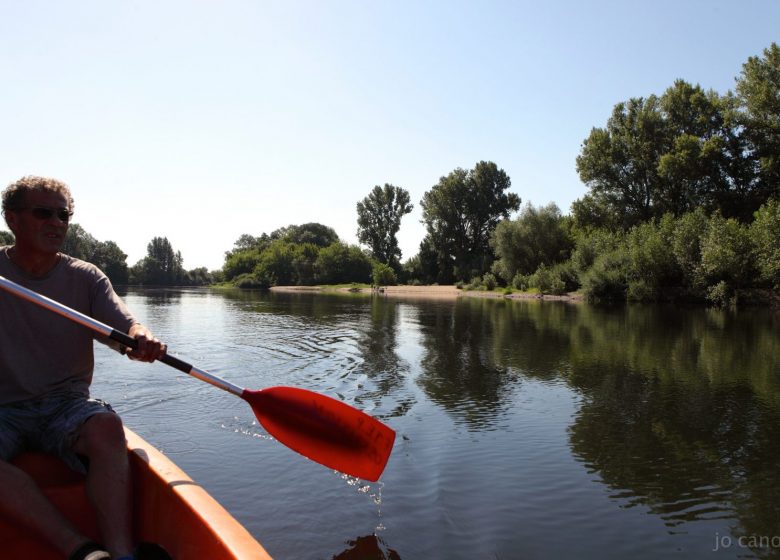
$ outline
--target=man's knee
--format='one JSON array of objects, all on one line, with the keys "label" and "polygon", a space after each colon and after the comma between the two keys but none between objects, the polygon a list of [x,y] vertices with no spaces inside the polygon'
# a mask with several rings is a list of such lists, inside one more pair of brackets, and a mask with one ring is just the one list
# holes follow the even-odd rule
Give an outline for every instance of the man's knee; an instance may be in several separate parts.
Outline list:
[{"label": "man's knee", "polygon": [[14,489],[17,491],[34,491],[37,487],[35,482],[29,475],[19,468],[6,461],[0,460],[0,496],[6,489]]},{"label": "man's knee", "polygon": [[95,453],[101,453],[118,451],[124,451],[126,447],[126,442],[121,419],[116,413],[100,413],[92,416],[81,426],[75,447],[76,451],[89,457]]}]

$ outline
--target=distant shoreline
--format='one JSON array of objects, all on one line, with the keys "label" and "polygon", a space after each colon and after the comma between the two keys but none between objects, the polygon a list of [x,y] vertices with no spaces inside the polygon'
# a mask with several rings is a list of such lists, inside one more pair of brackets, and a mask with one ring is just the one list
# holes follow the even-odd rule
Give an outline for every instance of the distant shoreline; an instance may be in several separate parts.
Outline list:
[{"label": "distant shoreline", "polygon": [[387,286],[377,289],[357,287],[342,287],[334,288],[319,286],[276,286],[269,288],[272,292],[303,293],[326,293],[330,292],[372,294],[389,297],[402,298],[443,299],[456,299],[460,297],[475,297],[499,299],[515,299],[578,302],[584,301],[582,294],[546,295],[527,293],[516,293],[506,294],[496,291],[488,291],[462,290],[452,285],[409,286],[405,285]]}]

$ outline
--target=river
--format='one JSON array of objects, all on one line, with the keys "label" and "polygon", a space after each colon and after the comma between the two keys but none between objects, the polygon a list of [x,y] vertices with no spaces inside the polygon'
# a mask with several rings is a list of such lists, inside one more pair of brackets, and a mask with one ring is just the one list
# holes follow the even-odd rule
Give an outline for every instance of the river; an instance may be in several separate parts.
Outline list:
[{"label": "river", "polygon": [[375,415],[398,432],[394,450],[380,482],[370,483],[346,477],[301,457],[267,436],[244,401],[163,365],[135,363],[97,344],[94,395],[110,400],[129,426],[165,452],[241,521],[276,559],[547,559],[772,558],[780,556],[780,314],[764,309],[727,310],[656,306],[597,307],[576,303],[475,298],[411,300],[371,295],[278,294],[200,289],[130,290],[122,295],[135,314],[169,345],[171,353],[245,388],[256,389],[277,385],[301,387],[330,395]]}]

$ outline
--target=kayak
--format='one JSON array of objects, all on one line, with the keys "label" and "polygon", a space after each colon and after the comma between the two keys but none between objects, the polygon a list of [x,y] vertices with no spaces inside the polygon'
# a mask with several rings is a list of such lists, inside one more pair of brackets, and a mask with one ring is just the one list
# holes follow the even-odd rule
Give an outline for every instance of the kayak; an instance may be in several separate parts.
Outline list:
[{"label": "kayak", "polygon": [[[176,560],[270,560],[270,556],[246,529],[237,521],[212,497],[163,454],[130,430],[125,428],[130,462],[133,479],[135,539],[139,542],[151,542],[160,545]],[[83,477],[70,469],[58,458],[36,453],[26,453],[13,462],[33,477],[47,496],[74,525],[89,538],[99,541],[96,520],[86,497]],[[61,560],[61,555],[34,534],[16,525],[13,520],[0,518],[0,548],[2,558],[29,558],[39,560]]]}]

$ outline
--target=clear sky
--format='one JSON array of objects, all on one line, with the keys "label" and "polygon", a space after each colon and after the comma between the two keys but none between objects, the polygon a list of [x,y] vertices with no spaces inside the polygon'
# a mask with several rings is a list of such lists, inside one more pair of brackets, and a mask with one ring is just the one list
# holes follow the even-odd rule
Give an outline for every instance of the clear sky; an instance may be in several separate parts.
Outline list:
[{"label": "clear sky", "polygon": [[149,240],[164,235],[183,256],[185,268],[220,268],[225,254],[242,233],[257,235],[288,225],[317,222],[333,227],[344,242],[356,243],[356,204],[376,185],[391,183],[409,190],[415,210],[404,218],[398,237],[405,260],[415,254],[424,235],[419,203],[424,193],[455,168],[471,169],[479,160],[491,160],[506,171],[523,203],[556,203],[564,213],[587,190],[576,174],[575,159],[592,127],[604,126],[616,102],[661,93],[679,78],[723,94],[732,89],[745,61],[780,39],[780,0],[460,1],[68,0],[0,0],[0,186],[28,174],[54,176],[71,185],[76,201],[76,221],[98,240],[118,242],[132,265],[145,256]]}]

